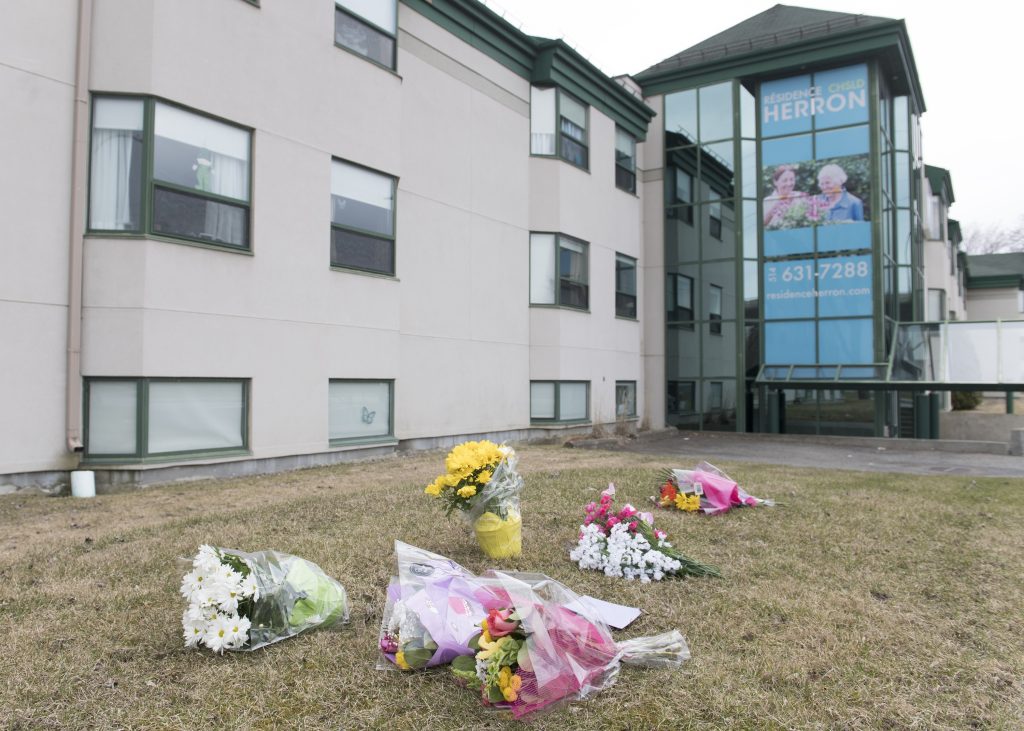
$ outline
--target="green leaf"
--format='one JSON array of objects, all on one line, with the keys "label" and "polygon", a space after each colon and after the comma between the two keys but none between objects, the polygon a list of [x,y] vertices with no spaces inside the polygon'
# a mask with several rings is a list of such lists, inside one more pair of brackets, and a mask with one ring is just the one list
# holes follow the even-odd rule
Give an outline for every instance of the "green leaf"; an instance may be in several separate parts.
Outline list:
[{"label": "green leaf", "polygon": [[419,669],[426,665],[433,655],[433,651],[423,648],[418,649],[410,649],[404,650],[403,656],[407,664],[414,669]]},{"label": "green leaf", "polygon": [[533,672],[532,660],[530,658],[529,652],[525,643],[519,649],[516,660],[519,667],[526,672]]},{"label": "green leaf", "polygon": [[472,672],[475,676],[476,668],[476,663],[475,656],[471,655],[460,655],[451,662],[451,666],[453,670],[462,671],[467,671]]},{"label": "green leaf", "polygon": [[478,652],[481,648],[479,643],[482,633],[478,633],[471,638],[468,643],[468,647],[474,651],[474,652]]},{"label": "green leaf", "polygon": [[504,702],[505,700],[500,688],[493,686],[488,686],[487,690],[488,694],[488,700],[493,703],[497,703]]}]

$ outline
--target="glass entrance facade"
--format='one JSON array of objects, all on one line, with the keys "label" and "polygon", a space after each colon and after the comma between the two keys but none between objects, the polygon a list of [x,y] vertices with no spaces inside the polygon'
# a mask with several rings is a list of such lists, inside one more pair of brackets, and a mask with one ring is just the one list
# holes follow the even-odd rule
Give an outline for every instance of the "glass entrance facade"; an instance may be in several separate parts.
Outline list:
[{"label": "glass entrance facade", "polygon": [[666,422],[685,429],[899,436],[900,421],[894,393],[852,386],[797,390],[757,384],[762,367],[793,368],[864,382],[884,371],[896,324],[919,318],[923,312],[920,197],[921,161],[917,106],[912,95],[891,91],[879,60],[868,58],[853,62],[825,60],[798,73],[766,71],[664,93]]}]

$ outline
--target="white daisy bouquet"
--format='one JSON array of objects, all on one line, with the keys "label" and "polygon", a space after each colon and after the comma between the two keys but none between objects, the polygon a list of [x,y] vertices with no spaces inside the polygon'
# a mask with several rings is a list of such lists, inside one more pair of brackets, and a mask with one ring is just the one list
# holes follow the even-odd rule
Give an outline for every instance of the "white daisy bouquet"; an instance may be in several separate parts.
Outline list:
[{"label": "white daisy bouquet", "polygon": [[347,622],[349,614],[347,596],[343,586],[325,573],[315,564],[293,555],[270,551],[247,553],[235,550],[202,545],[192,561],[192,569],[183,576],[180,592],[189,604],[182,617],[185,647],[205,646],[219,654],[227,650],[254,650],[315,627],[329,626],[339,621]]},{"label": "white daisy bouquet", "polygon": [[629,503],[616,513],[612,505],[615,493],[615,484],[609,484],[597,503],[592,502],[586,506],[584,523],[580,528],[577,546],[570,553],[570,559],[584,569],[602,571],[606,576],[640,580],[644,583],[682,576],[722,576],[716,567],[696,561],[677,550],[668,540],[665,532],[654,528],[653,514],[639,512]]}]

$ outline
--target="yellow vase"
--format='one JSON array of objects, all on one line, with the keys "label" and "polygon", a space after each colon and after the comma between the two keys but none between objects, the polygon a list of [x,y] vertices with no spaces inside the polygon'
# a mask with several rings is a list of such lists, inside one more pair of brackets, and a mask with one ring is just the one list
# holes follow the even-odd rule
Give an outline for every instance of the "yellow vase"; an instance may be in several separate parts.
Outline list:
[{"label": "yellow vase", "polygon": [[516,557],[521,556],[521,518],[517,513],[509,512],[508,517],[504,520],[494,513],[488,511],[479,517],[474,524],[474,530],[480,546],[488,557],[496,559]]}]

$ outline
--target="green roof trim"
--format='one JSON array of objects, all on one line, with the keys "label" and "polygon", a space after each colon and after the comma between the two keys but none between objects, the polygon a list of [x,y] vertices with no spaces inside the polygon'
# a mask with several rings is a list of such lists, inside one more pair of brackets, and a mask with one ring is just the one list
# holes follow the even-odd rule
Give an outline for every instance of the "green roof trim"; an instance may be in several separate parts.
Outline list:
[{"label": "green roof trim", "polygon": [[1003,253],[967,256],[967,277],[966,286],[970,289],[980,289],[1011,288],[1024,289],[1024,252]]},{"label": "green roof trim", "polygon": [[[809,66],[878,58],[896,94],[908,94],[913,97],[915,112],[925,112],[924,99],[905,24],[902,20],[843,14],[781,6],[777,6],[634,76],[646,96],[686,89],[728,79],[799,73]],[[756,37],[744,37],[741,26],[753,29],[761,27],[757,21],[773,13],[787,13],[790,19],[813,21],[801,26],[788,23],[784,31]],[[706,45],[724,36],[728,42],[715,47]],[[739,34],[729,32],[740,28]]]},{"label": "green roof trim", "polygon": [[647,128],[656,113],[611,77],[607,76],[564,42],[527,35],[486,6],[476,0],[401,0],[409,7],[523,78],[539,85],[556,85],[607,115],[617,124],[641,141],[646,139]]},{"label": "green roof trim", "polygon": [[531,78],[531,83],[543,86],[553,85],[561,88],[598,109],[611,118],[620,126],[639,140],[645,140],[648,126],[656,113],[616,81],[609,78],[560,39],[556,40],[538,39],[538,53]]},{"label": "green roof trim", "polygon": [[943,198],[947,206],[955,201],[951,179],[949,171],[943,168],[925,164],[925,174],[928,180],[933,195],[939,196]]}]

